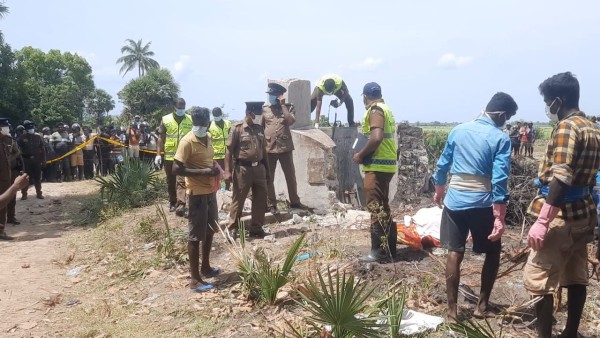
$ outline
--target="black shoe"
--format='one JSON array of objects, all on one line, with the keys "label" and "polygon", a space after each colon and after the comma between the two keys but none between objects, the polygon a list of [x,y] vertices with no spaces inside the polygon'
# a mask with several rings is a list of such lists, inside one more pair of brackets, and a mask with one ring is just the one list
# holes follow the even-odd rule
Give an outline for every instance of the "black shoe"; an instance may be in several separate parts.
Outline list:
[{"label": "black shoe", "polygon": [[7,235],[6,232],[2,231],[1,233],[0,231],[0,240],[14,240],[14,237],[10,236]]},{"label": "black shoe", "polygon": [[390,261],[390,257],[378,252],[374,252],[372,250],[369,254],[359,257],[358,261],[362,263],[383,262],[388,262]]},{"label": "black shoe", "polygon": [[258,238],[263,238],[266,236],[270,235],[270,233],[265,232],[262,228],[258,230],[250,230],[249,233],[249,237]]},{"label": "black shoe", "polygon": [[175,212],[176,216],[181,217],[185,217],[186,215],[186,207],[184,205],[180,205],[180,206],[176,208]]},{"label": "black shoe", "polygon": [[12,219],[8,219],[7,222],[8,223],[13,224],[13,226],[15,226],[21,224],[20,222],[15,219],[17,218],[10,218]]},{"label": "black shoe", "polygon": [[36,195],[37,199],[44,199],[44,195],[43,197],[42,193],[39,193]]},{"label": "black shoe", "polygon": [[269,207],[269,211],[272,215],[276,215],[280,213],[277,207],[275,206],[271,206]]},{"label": "black shoe", "polygon": [[354,127],[357,125],[353,122],[351,123],[349,123],[349,127]]},{"label": "black shoe", "polygon": [[170,204],[169,208],[169,212],[174,212],[176,209],[176,204],[172,203],[174,204]]},{"label": "black shoe", "polygon": [[307,210],[311,209],[307,206],[301,203],[296,203],[298,204],[290,204],[290,208],[296,209]]}]

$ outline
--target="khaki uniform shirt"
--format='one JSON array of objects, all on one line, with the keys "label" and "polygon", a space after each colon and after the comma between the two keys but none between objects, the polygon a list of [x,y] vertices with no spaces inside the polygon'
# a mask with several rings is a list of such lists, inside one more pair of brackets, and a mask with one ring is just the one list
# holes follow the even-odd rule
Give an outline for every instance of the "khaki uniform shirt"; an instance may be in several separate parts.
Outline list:
[{"label": "khaki uniform shirt", "polygon": [[[203,144],[199,138],[192,132],[188,132],[180,141],[175,155],[174,160],[181,162],[186,168],[193,169],[205,169],[213,167],[213,160],[214,150],[210,136],[207,137],[207,144]],[[191,176],[185,177],[187,192],[188,196],[209,194],[213,192],[213,188],[215,184],[215,177],[203,176]]]},{"label": "khaki uniform shirt", "polygon": [[13,138],[9,137],[3,137],[2,140],[4,143],[8,152],[8,157],[10,168],[13,169],[17,168],[21,163],[18,163],[21,161],[20,156],[21,158],[21,153],[19,147],[17,143]]},{"label": "khaki uniform shirt", "polygon": [[254,162],[261,162],[266,155],[264,130],[262,126],[254,124],[248,125],[245,121],[234,124],[232,128],[226,144],[228,150],[232,155],[234,161],[237,159]]},{"label": "khaki uniform shirt", "polygon": [[[285,153],[294,150],[294,146],[290,129],[290,125],[284,117],[283,111],[280,106],[274,106],[268,105],[263,108],[263,119],[266,144],[266,149],[268,153]],[[287,107],[294,121],[295,121],[295,112],[293,106],[287,103]]]},{"label": "khaki uniform shirt", "polygon": [[0,142],[0,194],[5,192],[11,185],[11,168],[9,162],[9,155],[10,151],[6,145],[6,139],[11,137],[0,134],[0,138],[3,142]]}]

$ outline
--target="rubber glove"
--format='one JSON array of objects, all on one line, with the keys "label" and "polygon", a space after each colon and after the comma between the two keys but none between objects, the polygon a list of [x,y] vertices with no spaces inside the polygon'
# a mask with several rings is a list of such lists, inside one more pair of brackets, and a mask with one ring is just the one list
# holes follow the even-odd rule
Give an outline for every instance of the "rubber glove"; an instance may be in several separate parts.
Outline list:
[{"label": "rubber glove", "polygon": [[543,247],[543,242],[545,238],[550,223],[556,216],[560,210],[560,207],[553,206],[547,203],[544,203],[539,214],[537,219],[530,229],[528,235],[528,244],[533,250],[538,251]]},{"label": "rubber glove", "polygon": [[157,167],[161,167],[160,166],[162,163],[162,156],[160,155],[156,155],[154,162]]},{"label": "rubber glove", "polygon": [[488,237],[493,243],[501,238],[505,228],[505,219],[507,208],[507,204],[498,203],[494,203],[492,207],[493,207],[494,222],[493,229],[491,233]]},{"label": "rubber glove", "polygon": [[442,203],[445,196],[445,186],[443,186],[435,185],[434,201],[441,209],[442,207]]}]

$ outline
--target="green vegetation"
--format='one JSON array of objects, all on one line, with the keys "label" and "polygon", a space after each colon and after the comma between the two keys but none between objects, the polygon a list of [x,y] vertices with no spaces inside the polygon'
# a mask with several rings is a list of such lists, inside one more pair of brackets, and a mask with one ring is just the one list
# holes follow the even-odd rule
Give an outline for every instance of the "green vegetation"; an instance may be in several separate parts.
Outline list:
[{"label": "green vegetation", "polygon": [[161,191],[159,178],[151,163],[144,161],[126,159],[122,164],[116,167],[115,172],[107,177],[96,177],[95,180],[100,184],[100,188],[102,199],[108,205],[124,209],[144,206],[155,200]]},{"label": "green vegetation", "polygon": [[126,39],[126,45],[122,46],[121,53],[126,54],[117,60],[117,64],[121,63],[122,65],[120,71],[123,75],[132,70],[137,66],[138,70],[138,78],[143,77],[149,70],[161,68],[156,60],[152,59],[154,52],[150,50],[151,41],[142,46],[142,39],[139,39],[137,42],[131,39]]}]

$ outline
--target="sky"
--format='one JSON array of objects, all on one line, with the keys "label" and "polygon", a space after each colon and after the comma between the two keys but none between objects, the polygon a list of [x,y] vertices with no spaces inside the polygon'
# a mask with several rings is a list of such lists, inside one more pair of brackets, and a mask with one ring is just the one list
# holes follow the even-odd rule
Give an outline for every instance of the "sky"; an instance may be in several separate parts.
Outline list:
[{"label": "sky", "polygon": [[[126,39],[150,41],[157,61],[172,72],[188,105],[211,107],[225,105],[225,111],[235,120],[243,115],[246,101],[266,100],[267,79],[299,78],[311,81],[312,87],[323,74],[336,73],[344,79],[355,101],[355,114],[357,121],[364,113],[361,96],[364,83],[375,81],[381,85],[384,98],[393,111],[397,121],[424,122],[430,121],[457,122],[470,120],[482,110],[495,92],[503,91],[512,95],[520,107],[515,119],[545,121],[544,105],[537,88],[543,80],[556,73],[571,71],[578,77],[581,87],[580,108],[589,114],[600,115],[600,101],[595,96],[600,90],[600,1],[518,0],[489,1],[473,0],[427,0],[419,1],[381,0],[281,1],[253,0],[186,1],[124,0],[85,1],[77,0],[4,0],[10,12],[0,23],[6,41],[16,50],[28,45],[44,50],[56,49],[79,53],[91,64],[96,86],[112,94],[118,106],[111,114],[119,114],[123,106],[116,94],[138,71],[132,71],[123,77],[116,62]],[[345,106],[337,112],[345,121]]]}]

